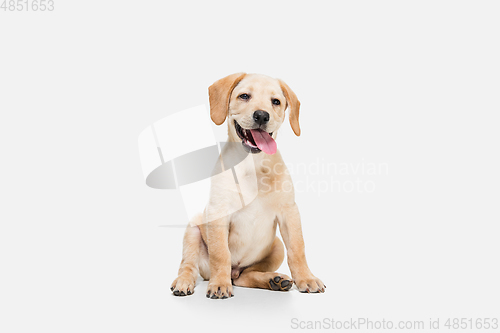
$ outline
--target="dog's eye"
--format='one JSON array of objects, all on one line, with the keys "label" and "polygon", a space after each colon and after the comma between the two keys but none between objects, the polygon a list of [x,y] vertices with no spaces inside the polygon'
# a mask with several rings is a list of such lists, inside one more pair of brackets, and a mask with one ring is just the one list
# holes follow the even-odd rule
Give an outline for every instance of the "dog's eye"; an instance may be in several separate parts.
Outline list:
[{"label": "dog's eye", "polygon": [[272,102],[274,105],[280,105],[281,104],[280,100],[276,99],[273,99]]},{"label": "dog's eye", "polygon": [[250,95],[244,93],[244,94],[239,95],[238,97],[241,99],[246,100],[250,99]]}]

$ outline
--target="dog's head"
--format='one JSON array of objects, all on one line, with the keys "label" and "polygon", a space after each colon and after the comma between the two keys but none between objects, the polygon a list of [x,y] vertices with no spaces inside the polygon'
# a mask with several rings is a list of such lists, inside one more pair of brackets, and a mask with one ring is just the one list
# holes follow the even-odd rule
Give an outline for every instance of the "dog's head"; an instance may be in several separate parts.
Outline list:
[{"label": "dog's head", "polygon": [[241,141],[244,148],[254,154],[263,151],[267,154],[274,154],[277,148],[275,140],[277,131],[285,119],[285,110],[289,108],[289,118],[292,129],[296,135],[300,136],[300,129],[298,120],[300,104],[295,94],[283,81],[262,75],[254,74],[236,73],[219,80],[209,87],[209,96],[211,117],[215,124],[220,125],[228,118],[229,134],[230,141]]}]

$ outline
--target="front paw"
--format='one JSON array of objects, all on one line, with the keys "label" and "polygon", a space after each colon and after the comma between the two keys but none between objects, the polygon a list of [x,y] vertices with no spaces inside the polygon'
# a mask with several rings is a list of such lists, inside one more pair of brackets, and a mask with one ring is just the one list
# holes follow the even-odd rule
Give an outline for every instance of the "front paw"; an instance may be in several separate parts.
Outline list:
[{"label": "front paw", "polygon": [[196,279],[192,277],[187,277],[182,275],[177,278],[176,278],[172,284],[170,289],[176,297],[177,296],[183,296],[190,295],[194,292],[194,288],[196,283]]},{"label": "front paw", "polygon": [[299,276],[299,277],[294,279],[297,287],[300,292],[307,293],[324,293],[326,287],[320,279],[311,274],[303,276]]},{"label": "front paw", "polygon": [[213,277],[210,279],[207,290],[206,297],[213,299],[226,299],[234,296],[231,281],[230,279],[217,279]]}]

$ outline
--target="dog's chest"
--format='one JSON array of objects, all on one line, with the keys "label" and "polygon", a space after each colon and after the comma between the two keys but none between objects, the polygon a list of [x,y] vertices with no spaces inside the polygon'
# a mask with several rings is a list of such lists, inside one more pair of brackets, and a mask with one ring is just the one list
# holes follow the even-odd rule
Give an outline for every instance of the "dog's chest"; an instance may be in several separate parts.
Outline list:
[{"label": "dog's chest", "polygon": [[255,200],[231,216],[229,236],[229,249],[231,253],[232,266],[246,267],[260,260],[272,244],[276,234],[276,212],[269,207],[269,203],[263,197],[257,197]]}]

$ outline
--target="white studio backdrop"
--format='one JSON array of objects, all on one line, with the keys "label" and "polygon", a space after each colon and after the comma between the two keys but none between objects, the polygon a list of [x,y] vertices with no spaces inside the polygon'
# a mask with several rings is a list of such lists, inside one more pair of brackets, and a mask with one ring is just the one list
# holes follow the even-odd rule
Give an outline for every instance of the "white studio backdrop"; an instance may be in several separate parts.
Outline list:
[{"label": "white studio backdrop", "polygon": [[[500,5],[494,1],[360,1],[266,2],[64,1],[54,0],[53,11],[0,9],[0,134],[2,153],[0,228],[0,331],[5,332],[110,332],[160,332],[180,330],[296,331],[310,322],[364,318],[374,321],[424,322],[424,332],[439,318],[439,331],[447,331],[446,319],[465,318],[473,323],[499,317],[499,177],[498,130],[500,60]],[[219,301],[205,299],[206,282],[200,280],[193,296],[176,299],[169,290],[181,259],[183,227],[189,221],[181,189],[157,190],[146,186],[139,151],[138,138],[145,129],[176,112],[208,104],[208,85],[232,72],[260,73],[283,79],[301,99],[301,137],[296,137],[286,122],[280,130],[277,143],[295,183],[310,268],[328,287],[325,294],[310,295],[235,288],[235,298]],[[209,124],[213,142],[224,142],[228,127]],[[175,125],[190,134],[190,124],[180,119]],[[278,271],[289,274],[286,261]]]}]

